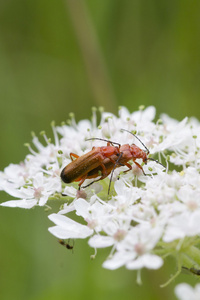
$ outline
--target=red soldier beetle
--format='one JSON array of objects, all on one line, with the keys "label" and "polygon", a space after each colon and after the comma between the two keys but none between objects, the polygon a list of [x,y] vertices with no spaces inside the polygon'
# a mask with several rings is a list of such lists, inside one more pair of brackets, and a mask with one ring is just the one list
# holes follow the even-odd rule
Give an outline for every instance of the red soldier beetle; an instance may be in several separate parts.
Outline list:
[{"label": "red soldier beetle", "polygon": [[[62,170],[61,175],[61,179],[66,183],[70,183],[75,181],[79,181],[79,188],[80,188],[82,184],[88,177],[88,173],[94,169],[98,168],[100,165],[103,171],[102,174],[102,179],[109,175],[110,174],[106,175],[107,173],[106,167],[104,165],[104,160],[108,158],[113,164],[114,165],[116,161],[111,157],[114,155],[119,156],[120,154],[119,150],[120,148],[120,144],[105,140],[103,141],[107,141],[107,146],[99,147],[93,147],[91,151],[81,156],[76,155],[78,154],[70,153],[70,157],[72,161],[71,163],[70,163]],[[98,176],[93,175],[93,176],[88,178],[94,178]],[[115,144],[119,146],[115,147],[117,146],[111,146],[111,144]],[[77,159],[73,160],[73,158],[74,157]]]},{"label": "red soldier beetle", "polygon": [[[62,180],[66,183],[70,183],[75,181],[79,181],[79,189],[85,180],[95,178],[101,176],[100,178],[82,187],[85,188],[96,182],[105,178],[111,173],[111,176],[108,190],[108,194],[109,194],[113,173],[115,169],[121,166],[127,166],[128,168],[124,173],[132,170],[132,166],[128,162],[131,160],[141,169],[144,175],[146,175],[141,165],[134,160],[138,159],[142,159],[145,165],[147,162],[147,160],[152,160],[160,164],[164,167],[161,163],[156,160],[152,158],[148,158],[149,150],[137,136],[131,132],[125,129],[121,129],[121,131],[126,131],[131,134],[138,139],[143,146],[144,146],[145,150],[140,149],[137,145],[133,144],[131,145],[127,144],[121,145],[121,144],[104,139],[98,138],[91,138],[86,140],[101,140],[107,142],[107,146],[99,147],[93,147],[91,151],[81,156],[79,156],[71,152],[70,155],[72,162],[70,163],[62,170],[61,175]],[[72,157],[76,158],[74,161]],[[113,146],[115,144],[118,146]]]}]

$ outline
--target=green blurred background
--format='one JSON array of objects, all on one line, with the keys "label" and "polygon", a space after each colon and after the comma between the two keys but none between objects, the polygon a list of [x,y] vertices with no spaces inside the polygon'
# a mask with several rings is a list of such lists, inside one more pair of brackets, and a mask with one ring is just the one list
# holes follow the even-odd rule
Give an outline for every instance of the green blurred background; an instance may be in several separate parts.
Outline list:
[{"label": "green blurred background", "polygon": [[[28,151],[22,144],[31,141],[30,131],[38,133],[43,129],[51,136],[50,122],[54,120],[59,124],[67,119],[70,112],[74,112],[77,120],[91,117],[91,106],[104,106],[105,110],[117,113],[118,106],[123,105],[128,107],[130,111],[136,110],[139,105],[156,105],[158,115],[163,112],[180,120],[186,116],[195,116],[200,119],[200,18],[200,1],[174,0],[163,1],[125,0],[76,0],[33,0],[0,0],[0,138],[1,142],[0,153],[0,169],[2,170],[10,163],[17,163],[23,160]],[[172,273],[176,272],[175,261],[168,260],[160,271],[142,271],[143,287],[136,286],[136,272],[122,268],[116,271],[104,270],[101,265],[108,254],[108,250],[100,250],[95,260],[91,261],[90,256],[94,252],[88,246],[86,241],[76,241],[73,253],[58,244],[56,239],[47,232],[47,228],[52,224],[47,218],[48,213],[41,208],[26,210],[6,208],[1,207],[0,212],[0,299],[40,300],[63,299],[135,299],[175,299],[173,288],[178,282],[185,281],[195,284],[197,279],[184,273],[165,289],[160,289],[159,285],[167,281]],[[1,192],[0,197],[1,202],[11,198]]]}]

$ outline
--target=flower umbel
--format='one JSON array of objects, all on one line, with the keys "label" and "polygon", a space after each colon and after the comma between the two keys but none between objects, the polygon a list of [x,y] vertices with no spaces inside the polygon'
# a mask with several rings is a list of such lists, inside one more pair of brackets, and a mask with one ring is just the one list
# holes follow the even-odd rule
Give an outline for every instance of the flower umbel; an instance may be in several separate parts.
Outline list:
[{"label": "flower umbel", "polygon": [[[36,136],[33,137],[33,144],[37,151],[28,146],[31,153],[27,155],[24,161],[18,165],[9,165],[0,175],[0,190],[3,190],[15,199],[0,204],[3,206],[29,208],[36,206],[51,206],[51,201],[55,200],[62,205],[59,211],[49,215],[49,219],[56,225],[49,228],[50,232],[59,239],[89,238],[89,245],[95,249],[100,248],[111,247],[110,253],[103,266],[112,270],[124,266],[130,269],[135,269],[139,270],[143,268],[156,269],[161,267],[166,256],[172,255],[178,259],[178,274],[183,266],[190,269],[192,263],[200,269],[200,250],[198,249],[200,229],[198,225],[200,216],[200,123],[194,118],[186,118],[179,122],[163,114],[158,121],[154,121],[155,115],[155,108],[151,107],[131,113],[123,106],[119,111],[119,117],[102,111],[100,123],[97,127],[96,113],[94,109],[92,121],[83,120],[76,124],[74,117],[71,116],[70,124],[56,127],[52,124],[55,143],[50,142],[43,132],[46,145],[42,144]],[[110,140],[121,145],[128,144],[133,144],[145,151],[143,145],[126,130],[134,132],[150,151],[150,157],[166,165],[166,169],[155,161],[149,160],[140,168],[144,161],[140,158],[134,162],[128,161],[131,166],[129,172],[125,163],[118,164],[112,175],[112,182],[109,196],[108,191],[111,175],[104,179],[90,185],[89,184],[97,178],[86,178],[83,186],[89,186],[78,190],[78,185],[75,181],[67,185],[61,182],[60,174],[64,167],[71,162],[70,152],[80,156],[90,152],[93,147],[107,146],[106,141],[90,139],[95,138]],[[71,219],[68,214],[73,211],[79,216],[79,222]],[[97,179],[102,178],[100,173]]]}]

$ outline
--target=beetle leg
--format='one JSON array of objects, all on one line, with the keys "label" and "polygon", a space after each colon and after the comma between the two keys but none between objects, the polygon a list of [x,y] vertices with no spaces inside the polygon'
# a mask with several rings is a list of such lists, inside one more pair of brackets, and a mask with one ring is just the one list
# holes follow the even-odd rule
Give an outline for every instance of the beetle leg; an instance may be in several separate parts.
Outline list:
[{"label": "beetle leg", "polygon": [[101,179],[105,178],[107,175],[107,173],[105,165],[102,163],[100,163],[100,165],[102,168],[102,177],[101,175],[102,178]]},{"label": "beetle leg", "polygon": [[[122,165],[119,161],[123,155],[123,153],[122,151],[119,155],[119,156],[116,162],[114,160],[114,166],[111,173],[109,185],[108,190],[108,195],[109,195],[111,184],[112,179],[113,175],[115,169],[118,164],[121,165]],[[112,161],[111,157],[110,160]]]},{"label": "beetle leg", "polygon": [[141,169],[144,175],[146,176],[146,175],[141,165],[138,163],[134,161],[134,162],[137,166],[137,167]]},{"label": "beetle leg", "polygon": [[99,181],[105,178],[107,176],[102,176],[102,177],[96,180],[91,182],[85,186],[81,187],[84,188],[85,188],[93,184],[94,183]]},{"label": "beetle leg", "polygon": [[[100,165],[102,168],[101,177],[98,179],[91,182],[85,186],[81,187],[84,188],[85,188],[93,184],[94,183],[99,181],[107,177],[108,175],[104,164],[102,162]],[[86,176],[85,180],[87,178],[87,174]]]},{"label": "beetle leg", "polygon": [[87,173],[85,176],[83,176],[78,185],[79,187],[79,191],[80,189],[80,188],[83,183],[87,177]]},{"label": "beetle leg", "polygon": [[132,170],[132,166],[128,163],[123,164],[126,165],[128,168],[128,170],[126,170],[122,173],[125,173],[131,170]]},{"label": "beetle leg", "polygon": [[70,153],[70,157],[72,161],[74,160],[73,157],[77,158],[76,159],[80,157],[76,154],[72,153]]},{"label": "beetle leg", "polygon": [[[126,165],[128,168],[128,170],[126,170],[122,173],[125,173],[131,170],[132,170],[132,166],[128,163],[123,164]],[[141,169],[144,175],[146,175],[141,165],[135,161],[134,162],[137,166],[137,167]]]}]

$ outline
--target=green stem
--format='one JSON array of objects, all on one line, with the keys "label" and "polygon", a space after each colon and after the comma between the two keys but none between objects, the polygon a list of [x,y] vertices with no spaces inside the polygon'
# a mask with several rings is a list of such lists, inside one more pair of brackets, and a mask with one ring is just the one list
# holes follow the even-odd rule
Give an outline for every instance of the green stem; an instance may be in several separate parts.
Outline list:
[{"label": "green stem", "polygon": [[98,106],[103,106],[109,111],[115,112],[117,108],[116,105],[116,97],[115,97],[112,84],[102,52],[97,35],[88,10],[85,1],[81,1],[67,0],[66,2],[67,8],[71,18],[72,24],[74,28],[77,39],[85,64],[86,71],[88,76],[90,87],[97,105]]}]

